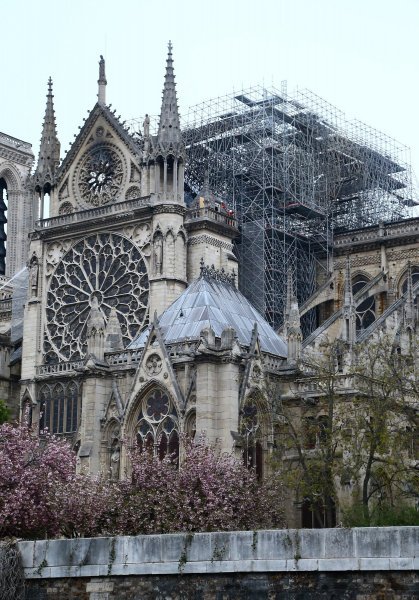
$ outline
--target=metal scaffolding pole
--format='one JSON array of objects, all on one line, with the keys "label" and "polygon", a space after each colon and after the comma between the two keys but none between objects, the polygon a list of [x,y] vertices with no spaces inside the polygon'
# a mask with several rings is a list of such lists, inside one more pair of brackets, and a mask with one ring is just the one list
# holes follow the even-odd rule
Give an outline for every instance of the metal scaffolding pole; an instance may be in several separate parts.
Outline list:
[{"label": "metal scaffolding pole", "polygon": [[[289,96],[284,82],[280,90],[256,87],[234,94],[207,101],[191,108],[184,119],[183,130],[188,156],[185,193],[195,196],[207,177],[211,191],[224,198],[237,214],[241,235],[237,247],[240,269],[240,289],[275,328],[282,326],[286,293],[287,272],[291,271],[299,302],[303,303],[328,276],[332,264],[334,231],[363,227],[382,221],[397,220],[408,216],[408,208],[413,205],[410,167],[407,158],[407,150],[386,136],[356,121],[346,121],[344,114],[311,92],[301,91]],[[316,327],[316,313],[312,311],[306,315],[303,325],[306,335]]]}]

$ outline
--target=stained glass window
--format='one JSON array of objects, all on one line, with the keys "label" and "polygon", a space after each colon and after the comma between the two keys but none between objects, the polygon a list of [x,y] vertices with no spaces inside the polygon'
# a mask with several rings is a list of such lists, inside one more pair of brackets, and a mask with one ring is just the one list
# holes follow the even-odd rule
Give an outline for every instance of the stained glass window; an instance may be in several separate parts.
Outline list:
[{"label": "stained glass window", "polygon": [[79,386],[74,382],[66,382],[53,385],[45,384],[40,388],[38,395],[38,402],[40,406],[40,413],[39,428],[40,432],[47,430],[50,433],[59,434],[74,433],[78,428],[81,408],[80,401]]},{"label": "stained glass window", "polygon": [[148,449],[162,460],[168,453],[177,463],[179,452],[178,415],[175,407],[169,395],[163,390],[159,388],[155,388],[142,400],[137,422],[136,433],[137,443],[141,449]]}]

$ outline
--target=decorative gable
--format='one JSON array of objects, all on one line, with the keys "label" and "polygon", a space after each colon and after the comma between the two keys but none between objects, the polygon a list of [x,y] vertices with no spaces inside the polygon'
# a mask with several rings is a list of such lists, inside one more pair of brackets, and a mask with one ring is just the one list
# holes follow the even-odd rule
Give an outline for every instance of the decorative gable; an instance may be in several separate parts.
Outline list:
[{"label": "decorative gable", "polygon": [[128,188],[132,187],[132,182],[136,181],[135,197],[141,197],[141,190],[139,184],[141,180],[140,149],[136,144],[120,122],[106,106],[96,105],[80,131],[57,174],[58,194],[57,214],[62,214],[61,206],[64,201],[71,204],[74,210],[82,210],[128,199],[133,196],[133,190],[128,194]]}]

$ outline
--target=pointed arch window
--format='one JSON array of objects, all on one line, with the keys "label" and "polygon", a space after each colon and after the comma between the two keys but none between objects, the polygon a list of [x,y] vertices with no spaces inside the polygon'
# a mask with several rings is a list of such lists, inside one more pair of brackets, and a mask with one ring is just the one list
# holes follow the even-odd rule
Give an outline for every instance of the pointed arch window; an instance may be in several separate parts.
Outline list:
[{"label": "pointed arch window", "polygon": [[64,434],[76,432],[79,426],[80,412],[80,398],[79,387],[76,382],[61,382],[53,385],[49,384],[44,384],[40,389],[38,395],[38,401],[40,408],[39,431],[41,432],[46,430],[50,433],[57,434]]},{"label": "pointed arch window", "polygon": [[245,404],[241,412],[240,431],[243,441],[243,461],[245,466],[250,469],[255,469],[256,474],[259,479],[263,477],[263,456],[262,433],[262,426],[258,409],[255,400],[250,397]]},{"label": "pointed arch window", "polygon": [[4,178],[0,178],[0,275],[5,275],[6,271],[6,256],[7,234],[7,218],[8,196],[8,190],[6,181]]},{"label": "pointed arch window", "polygon": [[174,457],[176,463],[178,461],[179,453],[179,436],[178,415],[173,402],[167,392],[160,388],[154,388],[149,394],[145,396],[141,403],[136,428],[136,435],[137,443],[140,448],[151,452],[162,460],[165,456],[169,455]]},{"label": "pointed arch window", "polygon": [[[413,288],[419,281],[419,266],[415,265],[412,265],[411,269],[412,277],[412,282]],[[401,295],[405,293],[406,293],[408,284],[408,275],[407,271],[406,271],[401,279],[401,284],[400,289]],[[415,299],[415,304],[417,301],[417,296]]]},{"label": "pointed arch window", "polygon": [[[356,307],[356,330],[360,331],[365,329],[374,322],[376,317],[375,312],[375,295],[367,298]],[[370,281],[366,275],[358,274],[352,280],[352,292],[354,296]]]}]

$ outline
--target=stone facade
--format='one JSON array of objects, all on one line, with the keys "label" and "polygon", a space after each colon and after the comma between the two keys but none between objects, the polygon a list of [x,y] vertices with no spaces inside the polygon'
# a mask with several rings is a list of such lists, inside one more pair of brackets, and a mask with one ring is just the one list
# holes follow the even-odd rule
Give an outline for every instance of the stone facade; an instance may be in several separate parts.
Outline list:
[{"label": "stone facade", "polygon": [[[4,232],[0,231],[0,392],[21,419],[29,419],[36,433],[46,429],[67,438],[77,453],[79,470],[118,478],[126,476],[129,466],[122,439],[151,448],[157,454],[178,453],[181,435],[204,431],[208,439],[222,450],[245,456],[246,463],[263,475],[269,474],[270,457],[279,440],[280,422],[266,393],[267,383],[294,408],[296,422],[301,421],[301,402],[316,395],[299,369],[300,358],[307,349],[320,347],[321,340],[343,339],[350,354],[353,345],[385,329],[401,339],[417,324],[415,301],[419,279],[419,219],[413,219],[340,234],[335,237],[334,266],[326,281],[319,277],[317,292],[299,308],[289,279],[282,339],[239,292],[234,244],[239,234],[233,212],[205,186],[191,203],[185,204],[184,185],[186,151],[182,139],[175,86],[172,51],[169,46],[158,130],[151,133],[147,114],[141,131],[132,134],[106,102],[105,59],[99,62],[98,99],[62,162],[56,128],[51,79],[49,83],[39,156],[35,170],[31,175],[33,156],[30,145],[0,133],[0,188],[8,203],[8,237],[4,276],[1,272]],[[299,319],[309,310],[316,310],[318,327],[303,341]],[[292,498],[288,523],[299,526],[301,518]],[[4,209],[0,209],[0,223],[4,221]]]}]

